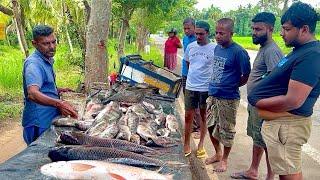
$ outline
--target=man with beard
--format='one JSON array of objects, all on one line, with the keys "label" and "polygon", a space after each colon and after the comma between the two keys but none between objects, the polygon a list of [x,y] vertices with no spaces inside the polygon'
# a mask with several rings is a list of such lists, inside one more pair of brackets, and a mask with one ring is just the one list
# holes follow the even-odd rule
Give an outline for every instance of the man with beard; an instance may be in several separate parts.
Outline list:
[{"label": "man with beard", "polygon": [[55,74],[53,68],[54,59],[53,58],[56,48],[56,38],[51,27],[44,25],[38,25],[33,28],[33,37],[32,44],[36,49],[34,53],[32,54],[25,60],[23,70],[23,79],[24,101],[24,107],[22,120],[23,132],[23,136],[25,141],[28,145],[37,139],[43,132],[49,128],[53,119],[60,115],[74,117],[72,118],[77,118],[77,113],[73,107],[66,101],[60,100],[59,93],[70,91],[68,88],[56,88]]},{"label": "man with beard", "polygon": [[320,42],[315,39],[315,29],[319,17],[315,10],[309,4],[298,2],[292,5],[283,15],[281,19],[282,28],[281,35],[287,47],[294,47],[292,51],[286,57],[282,58],[274,69],[249,93],[248,100],[251,105],[256,107],[260,117],[264,119],[262,127],[262,136],[267,146],[270,163],[273,173],[278,174],[281,179],[290,179],[299,180],[303,179],[301,168],[301,146],[306,143],[310,136],[312,123],[310,117],[313,112],[313,107],[320,93]]},{"label": "man with beard", "polygon": [[[264,77],[276,66],[278,62],[283,56],[282,52],[272,38],[273,29],[275,21],[275,17],[272,13],[266,12],[261,12],[256,15],[252,20],[252,39],[254,44],[260,44],[260,48],[256,57],[254,61],[252,70],[249,76],[247,84],[247,93],[249,94],[257,85],[260,80]],[[251,166],[248,170],[232,174],[231,177],[237,179],[241,178],[252,179],[258,179],[258,169],[262,155],[265,150],[266,153],[267,171],[267,175],[266,179],[270,180],[274,178],[268,159],[268,155],[266,147],[261,134],[261,128],[263,121],[258,115],[256,109],[252,106],[249,103],[247,109],[249,115],[247,125],[247,135],[251,137],[253,141],[253,146]]]},{"label": "man with beard", "polygon": [[[244,85],[247,81],[250,73],[250,59],[246,50],[232,40],[234,24],[233,20],[228,18],[223,18],[217,21],[216,28],[215,37],[218,44],[214,51],[213,70],[209,85],[209,98],[207,99],[208,119],[208,129],[211,141],[215,149],[216,154],[205,160],[206,165],[216,162],[220,162],[215,169],[216,172],[222,172],[226,171],[228,157],[232,147],[235,134],[236,116],[240,100],[239,87]],[[220,144],[220,142],[223,146],[223,152]]]}]

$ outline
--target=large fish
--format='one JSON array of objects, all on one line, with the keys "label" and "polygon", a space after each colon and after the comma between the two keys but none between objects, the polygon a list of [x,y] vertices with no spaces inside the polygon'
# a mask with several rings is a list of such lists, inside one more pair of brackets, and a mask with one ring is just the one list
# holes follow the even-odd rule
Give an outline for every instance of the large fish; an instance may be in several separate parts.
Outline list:
[{"label": "large fish", "polygon": [[75,125],[78,121],[78,120],[73,118],[67,117],[62,118],[61,116],[61,118],[57,118],[54,120],[53,120],[52,124],[58,127],[75,127]]},{"label": "large fish", "polygon": [[103,138],[113,138],[118,134],[119,130],[119,126],[116,124],[111,124],[113,125],[109,125],[103,132],[98,135],[98,137]]},{"label": "large fish", "polygon": [[121,140],[115,139],[107,139],[95,137],[92,137],[84,134],[80,132],[63,132],[59,137],[62,142],[62,143],[74,145],[98,146],[102,147],[106,147],[119,149],[133,152],[138,153],[155,153],[156,155],[156,151],[154,149],[144,146],[129,142]]},{"label": "large fish", "polygon": [[98,180],[103,179],[132,180],[142,180],[146,179],[153,180],[169,180],[173,178],[172,175],[163,175],[156,172],[136,167],[118,164],[108,162],[89,160],[75,160],[73,161],[63,161],[55,162],[44,165],[40,168],[42,174],[58,179],[94,179]]},{"label": "large fish", "polygon": [[140,136],[142,138],[146,141],[148,146],[152,146],[154,145],[162,147],[170,147],[178,145],[177,141],[171,138],[165,137],[159,137],[155,134],[157,133],[151,129],[148,125],[149,124],[139,124],[137,130],[137,132]]},{"label": "large fish", "polygon": [[144,91],[137,91],[125,90],[127,89],[120,91],[112,96],[106,99],[103,103],[106,104],[110,102],[111,101],[126,102],[133,103],[137,103],[141,101],[144,97],[145,94]]},{"label": "large fish", "polygon": [[102,160],[111,162],[115,162],[123,164],[138,166],[147,167],[160,167],[164,165],[162,161],[155,159],[139,154],[127,151],[120,150],[115,148],[97,147],[85,147],[79,146],[81,147],[60,146],[62,147],[56,147],[50,150],[48,156],[53,161],[58,161],[81,160]]},{"label": "large fish", "polygon": [[[131,133],[135,134],[137,131],[137,127],[139,123],[140,119],[139,115],[132,110],[130,108],[126,114],[127,118],[128,116],[127,123],[127,124],[129,128]],[[146,111],[145,113],[147,113]]]},{"label": "large fish", "polygon": [[179,126],[179,125],[175,116],[171,114],[169,114],[168,116],[167,114],[166,121],[165,126],[166,124],[166,126],[170,131],[175,133],[176,132],[180,133],[178,132]]},{"label": "large fish", "polygon": [[124,125],[119,125],[119,131],[116,137],[118,139],[129,141],[130,141],[131,135],[130,128],[128,126]]}]

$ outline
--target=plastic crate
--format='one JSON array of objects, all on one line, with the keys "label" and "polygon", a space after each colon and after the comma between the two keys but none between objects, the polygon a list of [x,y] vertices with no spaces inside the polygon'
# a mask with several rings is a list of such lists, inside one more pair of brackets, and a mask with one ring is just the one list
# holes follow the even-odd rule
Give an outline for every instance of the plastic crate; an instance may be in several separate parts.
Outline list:
[{"label": "plastic crate", "polygon": [[132,83],[145,83],[157,88],[171,97],[178,97],[181,88],[182,82],[182,77],[170,71],[153,64],[151,61],[144,61],[140,55],[128,55],[119,59],[121,63],[119,73],[121,80],[128,80]]}]

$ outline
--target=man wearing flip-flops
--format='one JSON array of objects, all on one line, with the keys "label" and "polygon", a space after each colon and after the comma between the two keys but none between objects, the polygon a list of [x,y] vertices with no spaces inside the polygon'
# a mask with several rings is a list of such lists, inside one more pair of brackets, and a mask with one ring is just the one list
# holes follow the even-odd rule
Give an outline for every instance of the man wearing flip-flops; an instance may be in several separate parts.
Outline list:
[{"label": "man wearing flip-flops", "polygon": [[[208,129],[211,141],[215,149],[216,154],[204,161],[207,165],[215,162],[219,162],[215,169],[216,172],[224,172],[227,168],[227,161],[233,142],[235,134],[236,116],[240,98],[239,87],[246,84],[251,70],[249,58],[247,51],[232,40],[234,23],[232,19],[227,18],[223,18],[218,20],[216,26],[216,35],[215,37],[218,44],[215,49],[214,54],[213,71],[209,85],[209,97],[207,100],[207,105],[208,113],[207,115]],[[223,146],[223,151],[220,145],[220,142]]]},{"label": "man wearing flip-flops", "polygon": [[[277,45],[272,38],[272,33],[276,18],[272,13],[266,12],[261,12],[256,15],[252,20],[252,39],[254,44],[260,44],[260,48],[256,57],[254,61],[252,71],[251,71],[247,85],[247,93],[249,94],[257,85],[277,64],[283,55],[280,49]],[[266,152],[267,171],[267,175],[266,180],[270,180],[274,179],[274,175],[271,169],[268,159],[268,154],[266,146],[261,134],[261,127],[264,120],[258,116],[257,110],[253,106],[249,104],[247,108],[249,117],[248,116],[247,129],[247,135],[252,137],[253,143],[252,159],[250,168],[246,171],[242,171],[232,174],[231,177],[235,179],[258,179],[259,174],[258,169],[263,153]]]},{"label": "man wearing flip-flops", "polygon": [[185,99],[185,131],[184,148],[184,152],[186,157],[191,154],[190,139],[193,118],[194,120],[195,110],[199,108],[201,117],[200,126],[200,140],[198,145],[198,149],[195,155],[199,158],[205,158],[206,153],[203,147],[204,145],[204,139],[207,132],[206,120],[205,116],[206,110],[206,100],[208,96],[208,90],[209,82],[212,72],[212,68],[214,56],[214,50],[217,44],[210,42],[208,37],[209,35],[210,26],[207,22],[201,21],[197,21],[196,24],[195,35],[196,33],[196,41],[189,44],[186,49],[184,57],[187,62],[188,68],[189,69],[186,82]]}]

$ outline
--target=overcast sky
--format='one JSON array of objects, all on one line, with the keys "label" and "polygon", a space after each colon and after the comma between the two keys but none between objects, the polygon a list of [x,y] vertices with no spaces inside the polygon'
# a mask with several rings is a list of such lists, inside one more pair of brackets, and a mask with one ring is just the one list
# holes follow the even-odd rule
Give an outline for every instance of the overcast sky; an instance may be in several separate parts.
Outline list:
[{"label": "overcast sky", "polygon": [[[213,4],[217,7],[218,7],[224,12],[226,12],[230,10],[234,10],[238,8],[239,5],[246,5],[250,3],[251,4],[255,5],[257,2],[257,0],[198,0],[198,3],[195,7],[200,10],[204,8],[208,8],[209,7]],[[301,0],[302,2],[306,2],[310,4],[315,7],[320,7],[320,0]]]}]

